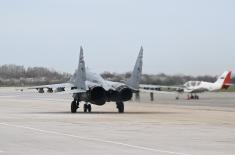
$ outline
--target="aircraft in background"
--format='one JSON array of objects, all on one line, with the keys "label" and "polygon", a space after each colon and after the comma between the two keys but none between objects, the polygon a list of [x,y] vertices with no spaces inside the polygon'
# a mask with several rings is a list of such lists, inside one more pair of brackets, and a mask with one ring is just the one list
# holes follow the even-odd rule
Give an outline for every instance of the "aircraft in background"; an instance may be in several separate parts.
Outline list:
[{"label": "aircraft in background", "polygon": [[[192,95],[188,95],[188,99],[199,99],[199,95],[198,97],[197,93],[200,93],[208,91],[211,92],[220,90],[224,89],[228,89],[232,84],[230,83],[231,77],[231,71],[225,71],[222,75],[218,77],[217,81],[214,82],[214,83],[202,81],[190,81],[186,82],[183,86],[166,86],[148,85],[140,85],[140,89],[142,89],[150,91],[161,91],[162,87],[163,88],[170,90],[174,90],[175,92],[182,93],[187,93]],[[176,99],[180,98],[177,95]]]},{"label": "aircraft in background", "polygon": [[40,93],[44,93],[44,89],[47,89],[47,92],[51,93],[54,92],[62,92],[69,93],[73,94],[73,100],[71,103],[71,113],[75,113],[79,107],[80,102],[83,101],[85,102],[84,107],[84,112],[91,112],[91,104],[99,105],[99,106],[103,105],[107,102],[116,102],[116,106],[119,113],[124,113],[124,102],[132,99],[133,93],[139,90],[139,84],[141,77],[142,72],[143,56],[143,48],[141,47],[133,70],[131,76],[128,80],[123,83],[104,80],[100,75],[87,71],[86,71],[84,58],[83,55],[83,49],[84,48],[80,47],[80,54],[78,67],[70,81],[66,83],[47,85],[32,87],[28,89],[36,89]]}]

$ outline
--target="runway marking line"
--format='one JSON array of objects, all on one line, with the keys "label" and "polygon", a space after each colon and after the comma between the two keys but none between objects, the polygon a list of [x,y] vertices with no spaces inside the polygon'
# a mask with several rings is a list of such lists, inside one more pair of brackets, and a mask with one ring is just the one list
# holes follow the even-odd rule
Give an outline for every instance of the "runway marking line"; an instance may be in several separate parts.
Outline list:
[{"label": "runway marking line", "polygon": [[20,97],[20,95],[0,95],[0,98],[9,98]]},{"label": "runway marking line", "polygon": [[[92,138],[79,136],[70,134],[62,133],[54,131],[44,130],[30,127],[18,125],[15,125],[9,124],[2,122],[0,125],[12,127],[24,129],[35,131],[46,134],[52,134],[62,136],[70,137],[79,139],[89,141],[94,141],[99,142],[112,144],[122,146],[128,147],[141,150],[151,151],[155,152],[168,154],[181,155],[193,155],[191,154],[183,153],[171,151],[166,150],[156,149],[148,147],[141,146],[129,144],[115,141],[105,140],[100,139],[96,138]],[[0,152],[1,154],[1,150]]]},{"label": "runway marking line", "polygon": [[[69,102],[67,101],[71,102],[70,101],[69,99],[58,99],[44,98],[34,98],[34,97],[30,99],[26,99],[26,101],[38,100],[42,101],[46,101],[59,102]],[[14,98],[13,100],[17,100],[17,101],[22,99],[15,98],[13,97],[19,97],[17,96],[0,96],[0,98],[5,98],[6,99],[10,98],[12,101],[12,98]],[[22,97],[21,95],[20,97]],[[24,95],[23,97],[25,97]]]}]

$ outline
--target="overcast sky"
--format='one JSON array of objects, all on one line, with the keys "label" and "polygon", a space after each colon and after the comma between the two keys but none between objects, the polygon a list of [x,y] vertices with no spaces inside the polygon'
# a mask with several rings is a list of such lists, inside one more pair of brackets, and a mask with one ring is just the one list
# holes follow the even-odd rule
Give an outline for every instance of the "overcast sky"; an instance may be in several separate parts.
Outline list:
[{"label": "overcast sky", "polygon": [[57,71],[73,73],[77,66],[79,49],[83,45],[86,64],[91,70],[99,72],[108,71],[121,73],[132,70],[133,66],[141,45],[143,45],[144,51],[144,58],[143,73],[158,73],[163,72],[169,74],[176,74],[180,73],[192,75],[201,75],[206,74],[213,75],[217,75],[228,69],[235,71],[235,0],[84,0],[82,1],[76,0],[6,0],[0,2],[0,65],[5,64],[14,64],[27,66],[42,66],[56,69]]}]

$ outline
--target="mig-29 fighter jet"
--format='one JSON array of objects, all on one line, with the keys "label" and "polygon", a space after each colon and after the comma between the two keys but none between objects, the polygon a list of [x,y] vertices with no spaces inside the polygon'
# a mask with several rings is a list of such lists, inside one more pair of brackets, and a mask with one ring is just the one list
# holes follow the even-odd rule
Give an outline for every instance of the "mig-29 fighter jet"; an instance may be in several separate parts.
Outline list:
[{"label": "mig-29 fighter jet", "polygon": [[73,94],[73,100],[71,103],[71,112],[75,114],[77,110],[81,101],[85,101],[84,108],[84,112],[91,112],[91,104],[99,105],[99,106],[103,105],[107,102],[116,102],[116,106],[119,113],[124,113],[124,102],[131,100],[132,96],[134,92],[139,91],[139,84],[141,77],[142,72],[143,56],[143,48],[141,47],[140,51],[130,78],[126,81],[122,83],[120,82],[114,82],[103,79],[100,75],[86,70],[82,47],[80,47],[80,54],[78,67],[75,73],[72,77],[69,82],[65,83],[57,84],[47,85],[32,87],[29,89],[37,89],[39,93],[44,93],[44,90],[47,89],[47,92],[60,92],[69,93]]}]

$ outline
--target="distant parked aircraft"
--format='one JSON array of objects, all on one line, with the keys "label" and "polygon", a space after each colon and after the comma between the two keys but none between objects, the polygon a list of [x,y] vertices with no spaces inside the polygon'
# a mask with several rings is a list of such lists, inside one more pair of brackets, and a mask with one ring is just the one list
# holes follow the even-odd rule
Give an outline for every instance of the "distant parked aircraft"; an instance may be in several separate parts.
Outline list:
[{"label": "distant parked aircraft", "polygon": [[150,85],[140,85],[140,88],[145,90],[156,91],[160,91],[162,88],[166,88],[170,90],[174,90],[179,93],[187,93],[191,94],[189,97],[189,99],[199,99],[199,96],[196,94],[208,91],[210,92],[219,90],[224,89],[228,89],[231,84],[230,85],[231,75],[231,71],[225,71],[222,75],[218,77],[218,78],[214,83],[202,81],[190,81],[186,82],[183,86],[168,86]]}]

